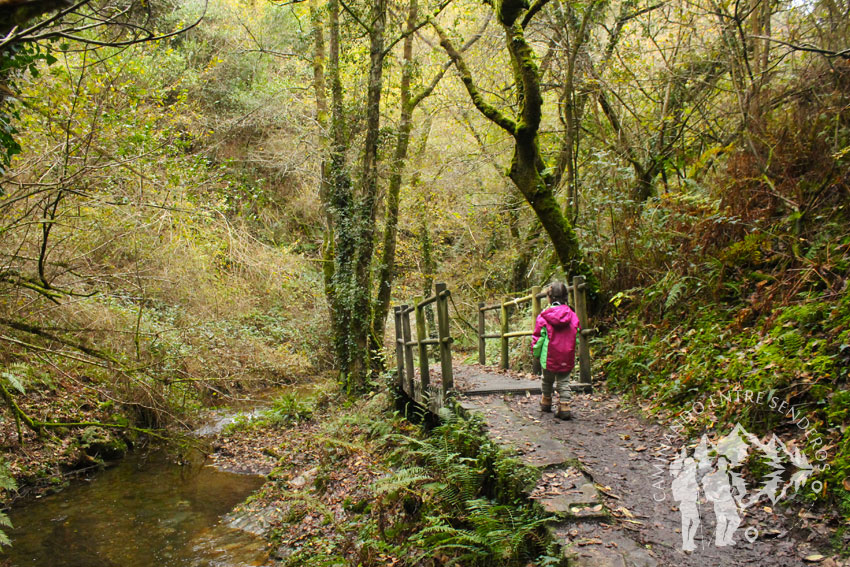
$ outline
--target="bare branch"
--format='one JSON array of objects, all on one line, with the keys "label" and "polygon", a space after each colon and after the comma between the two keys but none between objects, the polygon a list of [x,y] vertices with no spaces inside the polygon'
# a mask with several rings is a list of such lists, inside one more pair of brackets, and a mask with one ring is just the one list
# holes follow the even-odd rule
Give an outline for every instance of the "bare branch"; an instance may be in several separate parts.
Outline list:
[{"label": "bare branch", "polygon": [[450,4],[452,0],[445,0],[431,15],[421,21],[410,27],[389,43],[386,49],[384,50],[383,55],[387,55],[392,49],[397,44],[416,32],[429,23],[430,19],[436,17]]},{"label": "bare branch", "polygon": [[836,57],[840,57],[846,59],[850,59],[850,47],[839,51],[827,50],[806,44],[800,45],[791,43],[767,36],[752,35],[748,37],[755,39],[761,39],[782,45],[790,48],[796,51],[801,51],[815,53],[825,56],[829,58]]},{"label": "bare branch", "polygon": [[[21,30],[16,26],[11,29],[0,42],[0,50],[10,45],[22,43],[29,43],[51,39],[66,39],[80,42],[84,44],[102,47],[118,47],[166,39],[186,32],[198,26],[205,16],[208,8],[208,0],[205,0],[202,13],[194,22],[183,28],[161,35],[157,35],[150,29],[127,22],[119,22],[116,18],[121,15],[128,13],[129,8],[108,17],[98,18],[95,14],[83,15],[78,12],[92,1],[90,0],[81,0],[44,20],[28,28]],[[104,41],[76,35],[82,32],[96,27],[116,27],[134,31],[138,35],[126,40]],[[51,29],[51,25],[62,26],[63,20],[70,15],[79,15],[81,19],[58,29]],[[96,22],[81,24],[86,19]]]}]

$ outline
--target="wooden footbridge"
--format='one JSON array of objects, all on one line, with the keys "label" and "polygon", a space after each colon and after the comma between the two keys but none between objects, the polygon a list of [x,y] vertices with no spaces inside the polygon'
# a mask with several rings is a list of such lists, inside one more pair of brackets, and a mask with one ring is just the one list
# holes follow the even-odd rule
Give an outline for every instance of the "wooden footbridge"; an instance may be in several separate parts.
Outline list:
[{"label": "wooden footbridge", "polygon": [[[511,340],[524,340],[533,333],[530,328],[511,330],[511,316],[520,313],[534,321],[542,309],[547,289],[535,286],[528,294],[489,305],[479,304],[477,330],[478,364],[453,364],[450,311],[451,295],[445,284],[438,284],[432,295],[395,308],[396,352],[399,388],[421,405],[435,412],[453,397],[457,397],[457,408],[464,414],[478,416],[485,431],[493,441],[512,453],[527,466],[538,471],[537,480],[527,494],[547,515],[547,528],[570,564],[580,567],[657,567],[670,561],[658,561],[658,554],[641,544],[632,532],[642,525],[614,494],[607,501],[598,487],[614,481],[598,474],[595,462],[586,459],[584,444],[589,438],[613,448],[611,453],[618,458],[638,454],[629,443],[630,436],[607,431],[612,416],[597,399],[581,396],[572,401],[579,418],[568,422],[545,417],[537,408],[537,400],[528,400],[525,393],[539,393],[541,381],[509,370]],[[579,336],[575,390],[590,391],[590,356],[587,340],[592,331],[587,313],[584,278],[578,276],[568,287],[570,305],[578,314],[582,330]],[[487,340],[499,341],[499,365],[487,367]],[[487,315],[498,312],[498,331],[488,331]],[[657,464],[655,457],[646,457],[646,479]],[[628,523],[621,529],[611,520],[625,516]],[[673,536],[678,516],[664,526]],[[430,349],[435,349],[439,364],[430,365]],[[436,322],[429,325],[428,306],[433,306]],[[656,512],[648,507],[641,518]],[[610,478],[626,478],[613,471]],[[595,435],[587,436],[589,426]]]},{"label": "wooden footbridge", "polygon": [[[454,393],[472,396],[499,393],[523,392],[540,393],[539,362],[535,361],[533,373],[539,379],[520,379],[506,372],[491,371],[485,368],[487,340],[499,340],[499,370],[508,371],[510,363],[510,341],[532,336],[533,329],[510,330],[511,316],[529,304],[533,323],[542,309],[549,288],[534,286],[528,294],[487,305],[479,302],[477,331],[479,366],[453,364],[451,324],[449,306],[451,294],[445,283],[437,283],[433,295],[394,307],[397,375],[397,387],[418,403],[435,411],[444,406],[448,398]],[[578,336],[576,371],[572,374],[579,379],[571,384],[576,391],[591,391],[591,370],[588,337],[594,331],[588,321],[585,277],[576,275],[567,287],[569,304],[577,314],[582,328]],[[499,323],[497,332],[487,332],[487,314],[497,311]],[[431,305],[437,320],[429,327],[426,311]],[[431,366],[430,348],[436,349],[439,366]]]}]

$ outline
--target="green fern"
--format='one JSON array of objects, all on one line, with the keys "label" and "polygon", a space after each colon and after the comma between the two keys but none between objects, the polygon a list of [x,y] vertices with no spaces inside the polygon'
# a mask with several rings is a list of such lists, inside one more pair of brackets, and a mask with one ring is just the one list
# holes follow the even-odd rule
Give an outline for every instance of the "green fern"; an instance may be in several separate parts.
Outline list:
[{"label": "green fern", "polygon": [[682,297],[684,292],[687,288],[685,280],[679,280],[670,289],[667,295],[667,298],[664,305],[664,310],[668,311],[678,303]]},{"label": "green fern", "polygon": [[485,499],[478,499],[465,503],[471,513],[466,519],[465,526],[454,526],[443,516],[426,518],[430,524],[413,538],[424,547],[434,551],[452,552],[454,556],[448,564],[477,565],[511,564],[531,555],[531,547],[542,542],[542,537],[538,536],[537,532],[547,520],[539,517],[529,510],[517,513],[512,507],[495,504]]},{"label": "green fern", "polygon": [[377,495],[393,494],[403,490],[407,490],[412,486],[431,479],[431,477],[425,469],[421,467],[411,467],[398,470],[391,475],[380,479],[371,485],[373,492]]},{"label": "green fern", "polygon": [[9,369],[0,373],[0,377],[10,386],[15,390],[22,394],[25,394],[25,389],[24,384],[20,376]]},{"label": "green fern", "polygon": [[[17,487],[16,483],[9,470],[8,466],[5,461],[0,460],[0,489],[7,492],[14,491]],[[0,527],[7,528],[12,528],[12,524],[8,516],[1,512],[0,513]],[[11,545],[11,542],[4,530],[0,529],[0,548]]]}]

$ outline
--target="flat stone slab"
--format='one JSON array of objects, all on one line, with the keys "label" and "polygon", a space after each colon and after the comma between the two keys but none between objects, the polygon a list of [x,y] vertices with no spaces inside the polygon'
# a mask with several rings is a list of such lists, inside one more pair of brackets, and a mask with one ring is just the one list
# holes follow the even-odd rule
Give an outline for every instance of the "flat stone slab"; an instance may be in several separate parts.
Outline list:
[{"label": "flat stone slab", "polygon": [[500,396],[490,395],[459,400],[462,408],[467,412],[479,414],[483,418],[489,434],[494,441],[501,445],[516,450],[524,464],[542,469],[567,465],[572,457],[562,443],[555,439],[543,428],[513,412],[505,403]]},{"label": "flat stone slab", "polygon": [[568,557],[570,566],[589,567],[658,567],[658,562],[650,551],[616,529],[605,529],[601,526],[587,527],[577,530],[573,529],[567,524],[555,530],[557,538],[564,542],[568,542],[569,546],[565,547],[564,554]]},{"label": "flat stone slab", "polygon": [[541,394],[541,379],[525,378],[502,372],[488,372],[485,367],[476,367],[466,366],[460,368],[456,367],[454,372],[455,386],[458,391],[469,396],[476,396],[505,393],[520,393]]},{"label": "flat stone slab", "polygon": [[549,513],[560,517],[596,515],[601,516],[606,515],[597,490],[592,482],[586,482],[579,487],[559,493],[544,495],[532,498],[541,504],[544,510]]}]

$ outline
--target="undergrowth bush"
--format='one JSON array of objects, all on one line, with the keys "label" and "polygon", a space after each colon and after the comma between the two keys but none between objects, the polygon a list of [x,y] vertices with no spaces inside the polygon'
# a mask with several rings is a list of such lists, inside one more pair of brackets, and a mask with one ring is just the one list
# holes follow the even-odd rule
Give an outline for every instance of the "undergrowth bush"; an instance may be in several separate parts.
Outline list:
[{"label": "undergrowth bush", "polygon": [[[226,71],[210,43],[211,53],[192,55],[204,42],[176,37],[129,48],[78,49],[76,43],[55,53],[57,62],[40,64],[40,74],[21,82],[19,140],[22,148],[0,180],[0,265],[0,325],[4,328],[0,362],[35,387],[14,394],[21,409],[36,420],[97,421],[153,428],[186,427],[198,409],[252,388],[307,379],[328,364],[326,312],[321,274],[313,263],[291,249],[302,235],[286,227],[273,238],[269,211],[281,209],[276,193],[299,193],[307,219],[318,210],[295,176],[276,176],[270,184],[238,162],[210,150],[224,146],[198,92],[237,82],[245,74]],[[4,446],[19,478],[32,476],[42,464],[30,462],[14,443]],[[0,432],[23,443],[50,443],[27,430],[18,438],[9,407]],[[86,444],[79,430],[61,432],[71,443]],[[216,25],[229,27],[222,4],[215,7]],[[280,77],[257,76],[257,80],[275,84]]]},{"label": "undergrowth bush", "polygon": [[[287,507],[286,524],[302,523],[310,512],[332,527],[332,534],[314,535],[309,545],[282,558],[285,565],[379,565],[398,557],[411,564],[438,565],[557,565],[562,557],[544,527],[548,519],[526,496],[540,474],[500,448],[483,432],[480,419],[463,417],[454,412],[444,411],[441,424],[429,431],[387,411],[387,395],[379,395],[364,403],[356,403],[321,425],[309,443],[319,449],[311,483],[300,490],[287,489],[281,498]],[[370,463],[369,469],[386,471],[368,485],[357,484],[341,496],[337,482],[344,482],[346,466],[357,472],[363,459]],[[331,509],[343,495],[342,510]]]},{"label": "undergrowth bush", "polygon": [[399,445],[390,458],[400,469],[377,485],[384,494],[402,487],[412,488],[416,498],[421,499],[423,527],[412,537],[412,542],[423,549],[423,556],[432,556],[436,552],[447,554],[452,559],[447,564],[470,565],[523,565],[539,556],[546,546],[546,538],[542,529],[547,519],[531,506],[525,495],[537,480],[538,473],[505,453],[483,433],[480,420],[462,418],[456,413],[446,412],[441,415],[445,421],[423,439],[395,436],[388,438]]},{"label": "undergrowth bush", "polygon": [[[17,488],[16,483],[9,470],[6,461],[0,458],[0,489],[7,492],[13,491]],[[8,536],[4,531],[5,528],[11,528],[12,526],[8,516],[2,511],[0,511],[0,548],[11,545],[11,542]]]}]

